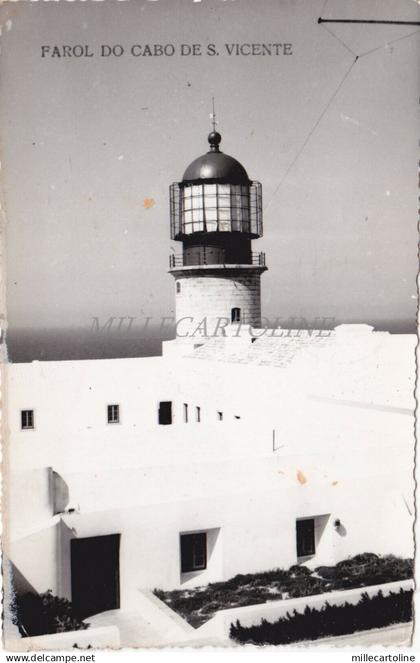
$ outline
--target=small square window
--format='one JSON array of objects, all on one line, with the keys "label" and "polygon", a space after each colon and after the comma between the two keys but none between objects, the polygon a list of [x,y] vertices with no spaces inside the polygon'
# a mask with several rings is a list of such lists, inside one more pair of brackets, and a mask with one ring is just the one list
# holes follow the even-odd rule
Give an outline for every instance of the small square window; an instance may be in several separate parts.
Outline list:
[{"label": "small square window", "polygon": [[206,532],[197,533],[181,535],[180,539],[181,551],[181,572],[183,573],[206,569],[207,563],[207,536]]},{"label": "small square window", "polygon": [[119,405],[117,404],[112,404],[107,406],[107,415],[108,423],[119,423]]},{"label": "small square window", "polygon": [[201,422],[201,409],[198,405],[196,408],[196,422]]},{"label": "small square window", "polygon": [[183,404],[184,418],[184,423],[188,423],[188,404],[186,403]]},{"label": "small square window", "polygon": [[34,429],[34,411],[32,410],[22,410],[21,413],[21,429],[24,430],[30,429]]},{"label": "small square window", "polygon": [[218,421],[222,421],[223,419],[223,412],[219,411],[217,413],[217,417]]}]

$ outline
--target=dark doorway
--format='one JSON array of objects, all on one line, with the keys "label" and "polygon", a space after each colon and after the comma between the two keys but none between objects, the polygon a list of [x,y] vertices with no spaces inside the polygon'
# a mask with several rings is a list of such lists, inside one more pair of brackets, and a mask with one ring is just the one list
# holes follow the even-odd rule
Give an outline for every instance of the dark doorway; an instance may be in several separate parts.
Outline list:
[{"label": "dark doorway", "polygon": [[73,609],[76,615],[83,618],[108,610],[120,608],[119,585],[119,554],[120,534],[111,535],[76,539],[71,540],[71,580]]},{"label": "dark doorway", "polygon": [[160,425],[168,425],[172,424],[172,401],[162,401],[159,403],[158,420]]},{"label": "dark doorway", "polygon": [[315,522],[313,518],[312,519],[298,520],[296,522],[296,531],[297,553],[297,557],[301,557],[313,555],[315,554]]}]

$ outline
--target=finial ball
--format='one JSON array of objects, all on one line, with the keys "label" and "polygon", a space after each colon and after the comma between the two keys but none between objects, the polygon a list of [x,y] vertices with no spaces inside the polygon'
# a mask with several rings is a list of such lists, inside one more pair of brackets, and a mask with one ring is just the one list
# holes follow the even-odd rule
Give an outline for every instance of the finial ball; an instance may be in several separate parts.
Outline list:
[{"label": "finial ball", "polygon": [[212,131],[208,136],[208,141],[211,146],[217,147],[220,143],[222,138],[220,134],[216,131]]}]

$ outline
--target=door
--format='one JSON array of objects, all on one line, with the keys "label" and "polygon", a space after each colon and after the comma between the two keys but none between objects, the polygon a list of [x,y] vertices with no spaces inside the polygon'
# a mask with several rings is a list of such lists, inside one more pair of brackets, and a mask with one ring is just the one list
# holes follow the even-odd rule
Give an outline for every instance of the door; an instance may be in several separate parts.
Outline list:
[{"label": "door", "polygon": [[111,535],[76,539],[71,540],[71,580],[73,609],[76,615],[83,618],[108,610],[120,608],[119,585],[119,556],[120,534]]}]

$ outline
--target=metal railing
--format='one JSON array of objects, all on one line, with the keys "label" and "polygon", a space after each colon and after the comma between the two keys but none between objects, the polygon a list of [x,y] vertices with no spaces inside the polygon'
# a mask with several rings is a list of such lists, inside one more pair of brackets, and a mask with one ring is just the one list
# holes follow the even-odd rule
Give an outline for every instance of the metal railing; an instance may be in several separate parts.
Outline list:
[{"label": "metal railing", "polygon": [[204,251],[194,256],[194,263],[191,256],[188,257],[188,263],[186,257],[182,254],[169,254],[169,265],[170,269],[181,267],[209,265],[209,266],[239,264],[261,266],[266,266],[266,257],[264,252],[253,252],[249,255],[251,259],[233,262],[217,262],[211,258],[207,259],[206,252]]}]

